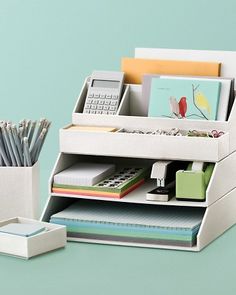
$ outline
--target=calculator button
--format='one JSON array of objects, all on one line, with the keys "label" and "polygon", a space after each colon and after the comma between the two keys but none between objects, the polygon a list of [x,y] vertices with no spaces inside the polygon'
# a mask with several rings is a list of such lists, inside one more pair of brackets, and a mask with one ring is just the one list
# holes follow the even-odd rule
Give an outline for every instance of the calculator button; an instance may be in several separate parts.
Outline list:
[{"label": "calculator button", "polygon": [[99,95],[101,96],[99,97],[104,99],[106,96],[104,95]]},{"label": "calculator button", "polygon": [[112,99],[117,99],[118,97],[118,95],[112,95]]},{"label": "calculator button", "polygon": [[96,114],[96,110],[90,110],[90,114]]},{"label": "calculator button", "polygon": [[103,111],[102,114],[108,114],[108,111]]},{"label": "calculator button", "polygon": [[89,94],[88,96],[89,98],[93,98],[93,94]]},{"label": "calculator button", "polygon": [[99,94],[95,94],[94,97],[95,98],[99,98],[100,97]]},{"label": "calculator button", "polygon": [[92,99],[87,99],[87,103],[92,103]]},{"label": "calculator button", "polygon": [[112,111],[109,111],[109,115],[113,115],[117,112]]},{"label": "calculator button", "polygon": [[98,105],[97,108],[98,110],[102,110],[103,108],[103,106],[102,105]]},{"label": "calculator button", "polygon": [[109,108],[109,106],[105,105],[104,105],[103,109],[106,110],[110,109]]},{"label": "calculator button", "polygon": [[97,104],[98,102],[99,101],[95,99],[91,102],[93,102],[93,104]]},{"label": "calculator button", "polygon": [[111,100],[111,105],[115,105],[113,106],[117,105],[117,101],[113,100],[112,102]]},{"label": "calculator button", "polygon": [[100,98],[99,103],[100,104],[104,104],[104,100],[101,100]]},{"label": "calculator button", "polygon": [[97,114],[102,114],[102,111],[101,110],[97,110],[96,113]]},{"label": "calculator button", "polygon": [[106,98],[110,99],[111,97],[112,99],[112,95],[106,95]]},{"label": "calculator button", "polygon": [[105,100],[105,105],[109,105],[110,103],[110,101],[109,100]]},{"label": "calculator button", "polygon": [[89,114],[90,112],[90,110],[89,109],[85,109],[84,113],[85,113]]},{"label": "calculator button", "polygon": [[114,106],[110,106],[110,108],[108,108],[112,111],[115,111],[115,107]]},{"label": "calculator button", "polygon": [[97,108],[97,106],[95,105],[91,105],[91,109],[93,110]]},{"label": "calculator button", "polygon": [[91,105],[90,104],[86,104],[85,107],[85,109],[90,109]]}]

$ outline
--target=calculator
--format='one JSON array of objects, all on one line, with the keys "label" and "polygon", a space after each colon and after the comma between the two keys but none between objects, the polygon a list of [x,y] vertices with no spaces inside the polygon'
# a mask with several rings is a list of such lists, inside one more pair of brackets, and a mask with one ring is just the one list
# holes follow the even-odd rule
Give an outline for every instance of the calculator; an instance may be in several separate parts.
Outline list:
[{"label": "calculator", "polygon": [[104,71],[94,71],[91,76],[88,90],[84,106],[83,113],[90,114],[96,114],[115,115],[117,112],[121,98],[123,88],[124,78],[124,72]]}]

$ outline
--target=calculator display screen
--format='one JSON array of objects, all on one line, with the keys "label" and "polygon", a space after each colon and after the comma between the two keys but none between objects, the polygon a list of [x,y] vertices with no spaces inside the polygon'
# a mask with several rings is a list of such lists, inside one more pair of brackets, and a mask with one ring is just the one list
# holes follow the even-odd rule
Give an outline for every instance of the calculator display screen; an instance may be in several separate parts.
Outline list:
[{"label": "calculator display screen", "polygon": [[99,80],[95,79],[97,80],[94,79],[92,82],[92,87],[109,88],[118,88],[119,86],[120,81],[119,83],[119,81],[105,80]]}]

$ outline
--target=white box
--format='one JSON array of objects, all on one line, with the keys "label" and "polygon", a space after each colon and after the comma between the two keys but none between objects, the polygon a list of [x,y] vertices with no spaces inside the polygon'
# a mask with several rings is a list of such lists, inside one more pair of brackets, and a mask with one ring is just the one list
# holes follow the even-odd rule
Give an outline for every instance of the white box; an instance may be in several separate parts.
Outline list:
[{"label": "white box", "polygon": [[45,231],[30,237],[25,237],[9,234],[4,233],[0,233],[0,253],[17,256],[18,257],[28,259],[34,256],[60,248],[65,247],[66,243],[66,227],[64,226],[52,224],[44,222],[40,222],[35,220],[19,217],[14,218],[10,219],[0,222],[0,227],[6,225],[10,223],[18,223],[39,224],[46,227],[47,231]]},{"label": "white box", "polygon": [[36,219],[39,217],[39,164],[38,162],[31,167],[0,167],[0,220],[10,218],[15,216],[19,216]]},{"label": "white box", "polygon": [[215,162],[221,160],[229,154],[229,137],[228,133],[218,138],[197,137],[177,136],[165,136],[161,135],[137,134],[117,132],[86,132],[76,131],[65,128],[66,129],[60,129],[60,152],[66,153],[77,154],[98,155],[111,156],[145,158],[151,158],[173,160],[183,160],[198,161]]}]

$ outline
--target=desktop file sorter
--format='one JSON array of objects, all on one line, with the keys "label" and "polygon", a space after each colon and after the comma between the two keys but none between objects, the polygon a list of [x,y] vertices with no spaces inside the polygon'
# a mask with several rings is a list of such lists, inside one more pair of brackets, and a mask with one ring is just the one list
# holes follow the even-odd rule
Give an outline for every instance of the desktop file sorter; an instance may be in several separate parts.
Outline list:
[{"label": "desktop file sorter", "polygon": [[[180,250],[199,251],[233,225],[236,221],[236,114],[236,106],[234,102],[228,121],[178,120],[162,118],[147,118],[148,103],[143,101],[141,95],[141,85],[125,85],[122,99],[117,114],[112,116],[107,115],[83,114],[82,112],[87,90],[87,78],[83,86],[72,115],[72,125],[108,126],[129,129],[154,130],[158,128],[169,129],[176,127],[183,130],[194,129],[209,131],[215,129],[224,131],[224,135],[218,138],[190,137],[159,136],[134,134],[115,132],[77,132],[66,129],[69,125],[60,130],[60,152],[49,181],[49,197],[42,216],[43,221],[49,221],[51,215],[64,209],[76,198],[107,201],[140,204],[150,204],[154,206],[169,206],[196,207],[203,208],[205,212],[197,238],[197,244],[192,247],[186,247],[146,244],[89,239],[68,238],[69,240],[86,242],[157,248],[176,249]],[[154,187],[152,180],[148,181],[139,188],[130,193],[122,199],[114,200],[96,197],[74,196],[52,193],[51,189],[54,175],[77,162],[86,160],[93,161],[94,159],[104,161],[104,156],[117,162],[137,161],[172,160],[199,161],[212,162],[216,163],[206,194],[205,202],[185,201],[179,201],[174,198],[167,202],[146,201],[145,195],[147,191]],[[229,52],[155,49],[138,48],[134,57],[159,58],[216,61],[222,62],[222,76],[229,77],[236,77],[236,61],[236,52]]]}]

